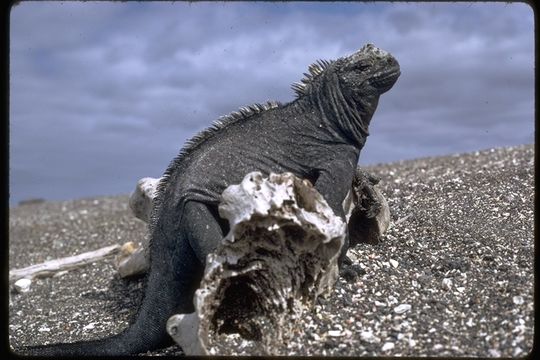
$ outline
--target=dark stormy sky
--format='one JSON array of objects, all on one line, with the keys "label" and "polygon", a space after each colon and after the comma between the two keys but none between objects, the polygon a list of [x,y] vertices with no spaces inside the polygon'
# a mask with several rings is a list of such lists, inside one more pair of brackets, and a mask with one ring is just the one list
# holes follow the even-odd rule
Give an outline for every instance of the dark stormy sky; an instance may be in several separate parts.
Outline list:
[{"label": "dark stormy sky", "polygon": [[311,3],[63,2],[23,2],[12,9],[10,30],[10,205],[29,198],[56,200],[129,193],[139,179],[146,176],[159,177],[185,141],[219,117],[244,105],[274,99],[285,103],[295,98],[290,84],[300,79],[310,63],[317,59],[331,59],[349,54],[369,42],[392,53],[401,64],[402,75],[393,89],[382,97],[370,128],[371,134],[360,158],[361,165],[456,153],[534,142],[534,52],[533,13],[529,5],[518,3]]}]

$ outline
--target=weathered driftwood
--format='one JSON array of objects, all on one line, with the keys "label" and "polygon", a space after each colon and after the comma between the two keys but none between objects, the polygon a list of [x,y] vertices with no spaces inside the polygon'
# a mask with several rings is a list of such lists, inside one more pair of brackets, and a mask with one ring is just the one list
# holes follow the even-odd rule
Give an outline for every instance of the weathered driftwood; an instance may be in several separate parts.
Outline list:
[{"label": "weathered driftwood", "polygon": [[[390,225],[390,211],[386,200],[376,185],[380,181],[368,173],[358,168],[350,191],[343,204],[344,210],[347,215],[349,236],[352,245],[360,243],[376,244]],[[149,220],[157,185],[161,179],[147,177],[138,181],[135,191],[131,195],[129,203],[132,211],[136,217],[146,222]],[[122,267],[119,271],[122,277],[136,275],[147,270],[148,265],[144,250],[141,248],[131,255],[123,259]]]},{"label": "weathered driftwood", "polygon": [[82,267],[90,263],[107,258],[119,252],[121,246],[116,244],[92,251],[73,256],[47,261],[43,263],[34,265],[24,268],[9,271],[9,282],[16,281],[23,278],[30,279],[38,277],[48,277],[53,276],[57,273]]},{"label": "weathered driftwood", "polygon": [[[120,276],[124,278],[141,274],[147,271],[149,267],[149,263],[146,253],[148,247],[147,238],[145,236],[142,246],[139,247],[131,242],[124,244],[123,249],[116,259],[116,265]],[[131,195],[129,201],[130,208],[134,216],[145,222],[149,222],[153,204],[153,200],[156,195],[157,186],[161,178],[156,179],[154,178],[146,177],[138,180],[135,190]]]},{"label": "weathered driftwood", "polygon": [[[194,299],[196,313],[171,316],[166,329],[188,355],[277,354],[285,354],[287,342],[296,319],[300,317],[305,309],[311,307],[318,296],[331,291],[338,275],[337,261],[344,241],[346,223],[336,216],[323,198],[308,181],[298,179],[293,174],[271,175],[266,179],[256,172],[247,175],[241,184],[231,186],[224,191],[219,209],[220,216],[229,220],[230,231],[216,252],[208,256],[204,276]],[[246,347],[246,340],[252,343]]]},{"label": "weathered driftwood", "polygon": [[128,242],[123,245],[120,252],[116,257],[115,262],[120,277],[127,277],[144,273],[148,270],[149,265],[145,251],[145,248],[136,244],[132,242]]},{"label": "weathered driftwood", "polygon": [[129,201],[129,205],[134,215],[138,218],[146,222],[150,221],[149,220],[152,209],[152,202],[156,195],[157,186],[161,178],[156,179],[150,177],[141,178],[137,183],[135,190],[131,195]]}]

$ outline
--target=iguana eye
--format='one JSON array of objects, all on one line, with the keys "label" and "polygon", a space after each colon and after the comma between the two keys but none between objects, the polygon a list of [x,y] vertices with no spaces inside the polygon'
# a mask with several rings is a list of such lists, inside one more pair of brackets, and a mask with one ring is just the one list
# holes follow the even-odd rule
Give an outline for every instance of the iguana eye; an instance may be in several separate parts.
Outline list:
[{"label": "iguana eye", "polygon": [[361,71],[367,70],[370,66],[367,64],[357,64],[355,67],[356,70]]},{"label": "iguana eye", "polygon": [[370,67],[370,65],[364,62],[355,62],[351,64],[350,64],[345,68],[347,72],[362,72],[366,70]]}]

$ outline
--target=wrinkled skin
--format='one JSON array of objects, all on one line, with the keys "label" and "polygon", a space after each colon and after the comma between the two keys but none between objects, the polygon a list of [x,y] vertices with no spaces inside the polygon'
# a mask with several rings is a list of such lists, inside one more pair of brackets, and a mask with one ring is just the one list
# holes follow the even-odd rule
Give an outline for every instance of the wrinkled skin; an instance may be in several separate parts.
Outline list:
[{"label": "wrinkled skin", "polygon": [[[215,249],[228,230],[228,224],[219,217],[217,210],[221,194],[228,185],[240,183],[245,174],[258,170],[264,174],[289,172],[311,181],[336,213],[344,219],[342,203],[351,186],[359,155],[368,135],[368,127],[381,95],[393,86],[400,74],[399,64],[391,55],[369,44],[350,56],[339,59],[318,68],[293,102],[253,114],[237,121],[227,121],[215,131],[203,135],[185,149],[170,165],[161,184],[150,228],[150,268],[143,302],[131,325],[122,333],[105,339],[69,344],[59,344],[26,348],[24,352],[51,356],[66,355],[114,355],[135,354],[171,345],[171,338],[166,334],[165,323],[172,314],[193,312],[192,297],[202,277],[206,256]],[[343,249],[344,256],[349,243]]]}]

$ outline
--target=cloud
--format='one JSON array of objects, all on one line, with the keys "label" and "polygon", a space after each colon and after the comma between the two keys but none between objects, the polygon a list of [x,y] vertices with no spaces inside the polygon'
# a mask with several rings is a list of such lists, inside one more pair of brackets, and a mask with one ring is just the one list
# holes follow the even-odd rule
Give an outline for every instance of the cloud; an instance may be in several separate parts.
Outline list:
[{"label": "cloud", "polygon": [[122,3],[82,2],[24,2],[13,8],[11,13],[10,134],[11,145],[10,204],[34,196],[59,199],[130,191],[139,177],[159,175],[187,139],[219,117],[244,105],[273,99],[285,102],[295,99],[290,84],[300,79],[310,63],[317,59],[332,59],[352,52],[370,41],[395,55],[402,67],[402,75],[395,87],[382,98],[371,127],[371,136],[361,156],[362,164],[466,151],[532,141],[533,126],[534,60],[533,12],[526,4],[392,3],[245,3],[134,2]]}]

